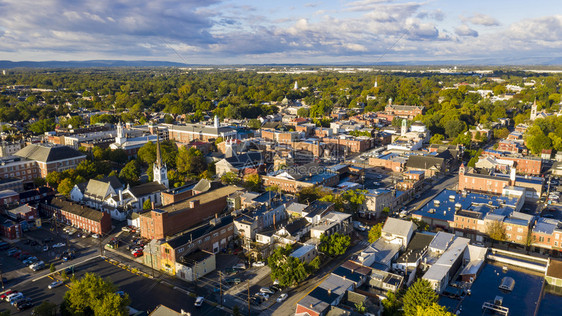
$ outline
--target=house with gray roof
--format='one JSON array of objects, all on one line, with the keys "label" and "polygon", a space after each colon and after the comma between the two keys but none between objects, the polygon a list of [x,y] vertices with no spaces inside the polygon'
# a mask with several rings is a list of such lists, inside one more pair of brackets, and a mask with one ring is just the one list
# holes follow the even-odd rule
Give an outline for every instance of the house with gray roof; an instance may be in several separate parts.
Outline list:
[{"label": "house with gray roof", "polygon": [[387,242],[400,245],[400,247],[405,248],[410,241],[415,229],[418,227],[411,221],[407,221],[391,217],[388,217],[382,229],[381,234],[381,238],[385,239]]}]

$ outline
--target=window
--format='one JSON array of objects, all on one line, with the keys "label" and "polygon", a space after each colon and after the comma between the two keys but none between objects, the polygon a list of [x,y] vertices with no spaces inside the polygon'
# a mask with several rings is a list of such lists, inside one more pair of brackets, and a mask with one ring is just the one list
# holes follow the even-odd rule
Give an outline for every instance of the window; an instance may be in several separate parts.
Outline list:
[{"label": "window", "polygon": [[170,253],[170,250],[167,248],[165,248],[165,253],[168,254]]},{"label": "window", "polygon": [[522,240],[522,236],[517,236],[517,240],[520,241]]},{"label": "window", "polygon": [[523,228],[519,227],[517,230],[518,233],[521,233],[525,230]]},{"label": "window", "polygon": [[511,231],[512,230],[512,226],[507,226],[506,229],[507,231]]}]

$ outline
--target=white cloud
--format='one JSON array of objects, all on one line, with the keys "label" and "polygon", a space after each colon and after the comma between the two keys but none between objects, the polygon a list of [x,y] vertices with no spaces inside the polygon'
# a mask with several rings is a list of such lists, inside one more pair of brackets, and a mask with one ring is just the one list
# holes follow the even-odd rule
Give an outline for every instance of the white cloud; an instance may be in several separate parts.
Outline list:
[{"label": "white cloud", "polygon": [[456,28],[455,29],[455,33],[460,36],[465,37],[476,37],[479,35],[477,31],[472,29],[465,24],[464,24]]},{"label": "white cloud", "polygon": [[500,25],[499,21],[496,19],[488,15],[482,14],[476,14],[472,16],[467,18],[461,17],[461,20],[466,23],[471,23],[475,25],[490,26],[496,26]]}]

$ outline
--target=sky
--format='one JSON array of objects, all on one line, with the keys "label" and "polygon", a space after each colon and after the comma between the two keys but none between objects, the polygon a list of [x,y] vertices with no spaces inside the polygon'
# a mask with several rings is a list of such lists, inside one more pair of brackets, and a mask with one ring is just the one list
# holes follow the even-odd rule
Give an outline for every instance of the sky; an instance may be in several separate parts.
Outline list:
[{"label": "sky", "polygon": [[562,11],[558,0],[511,1],[497,0],[473,0],[469,1],[443,0],[410,1],[368,0],[280,0],[8,0],[0,0],[0,60],[24,61],[113,59],[120,60],[149,60],[170,61],[191,64],[252,64],[297,63],[307,64],[409,62],[483,60],[492,58],[506,62],[524,59],[562,57]]}]

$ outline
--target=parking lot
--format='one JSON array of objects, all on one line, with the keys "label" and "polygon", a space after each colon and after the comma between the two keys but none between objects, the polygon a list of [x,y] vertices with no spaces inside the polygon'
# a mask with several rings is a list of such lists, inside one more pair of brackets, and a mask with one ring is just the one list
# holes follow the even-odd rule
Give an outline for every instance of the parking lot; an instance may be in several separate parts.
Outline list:
[{"label": "parking lot", "polygon": [[[184,292],[175,289],[158,280],[149,279],[136,275],[100,258],[96,258],[76,267],[75,276],[78,278],[82,277],[86,272],[93,272],[104,278],[110,279],[119,289],[130,295],[131,299],[131,307],[140,311],[151,311],[161,303],[177,311],[183,310],[192,313],[192,315],[227,315],[229,314],[206,303],[199,307],[194,306],[195,298],[188,295]],[[26,283],[20,286],[14,286],[13,289],[18,290],[31,299],[34,304],[37,305],[46,300],[58,304],[62,302],[64,294],[68,289],[68,284],[52,289],[48,289],[48,285],[53,281],[53,277],[45,277],[38,280]],[[13,315],[31,315],[31,309],[20,312],[4,301],[0,306],[0,310],[10,310]]]}]

